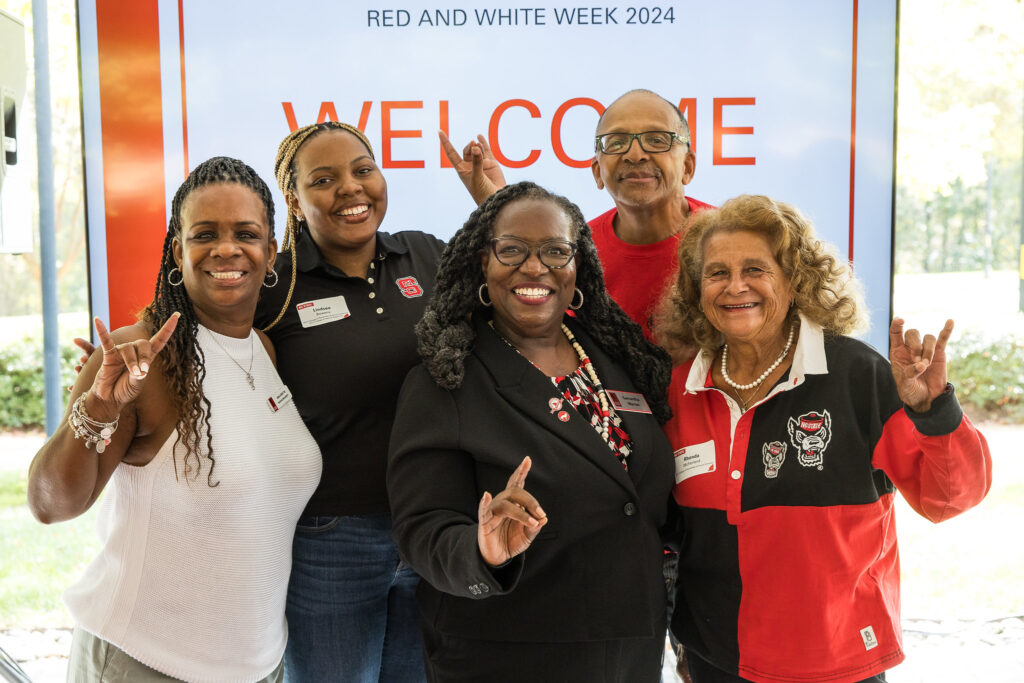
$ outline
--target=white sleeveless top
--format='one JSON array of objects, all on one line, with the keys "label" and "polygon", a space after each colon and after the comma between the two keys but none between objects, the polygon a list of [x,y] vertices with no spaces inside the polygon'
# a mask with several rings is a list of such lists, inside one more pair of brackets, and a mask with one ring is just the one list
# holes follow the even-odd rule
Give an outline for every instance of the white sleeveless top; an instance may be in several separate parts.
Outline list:
[{"label": "white sleeveless top", "polygon": [[[206,376],[202,388],[211,405],[214,464],[209,486],[210,461],[203,455],[200,476],[183,477],[183,446],[174,447],[177,436],[174,432],[152,461],[143,467],[119,464],[104,492],[96,526],[103,547],[79,581],[64,593],[65,604],[81,628],[113,644],[146,665],[169,676],[195,682],[250,683],[268,676],[282,660],[287,638],[285,606],[295,525],[321,476],[321,453],[292,403],[278,394],[284,387],[255,331],[245,340],[222,336],[200,326],[197,340],[205,355]],[[227,354],[247,369],[251,355],[255,390],[250,389],[245,374]],[[277,411],[271,409],[270,398],[276,397]]]}]

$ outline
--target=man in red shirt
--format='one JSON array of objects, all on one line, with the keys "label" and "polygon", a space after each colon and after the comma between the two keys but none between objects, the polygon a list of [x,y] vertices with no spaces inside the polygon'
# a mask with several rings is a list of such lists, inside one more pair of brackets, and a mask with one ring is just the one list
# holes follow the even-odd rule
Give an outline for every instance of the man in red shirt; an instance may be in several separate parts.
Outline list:
[{"label": "man in red shirt", "polygon": [[[691,212],[709,208],[707,204],[686,196],[685,188],[695,173],[696,157],[691,148],[689,127],[678,107],[650,90],[632,90],[619,97],[602,114],[597,126],[592,170],[598,188],[608,190],[616,207],[588,222],[602,263],[609,293],[631,318],[641,325],[649,338],[652,311],[677,269],[677,247]],[[442,131],[440,137],[447,154],[470,193],[479,204],[505,184],[504,177],[483,136],[468,144],[460,155]]]}]

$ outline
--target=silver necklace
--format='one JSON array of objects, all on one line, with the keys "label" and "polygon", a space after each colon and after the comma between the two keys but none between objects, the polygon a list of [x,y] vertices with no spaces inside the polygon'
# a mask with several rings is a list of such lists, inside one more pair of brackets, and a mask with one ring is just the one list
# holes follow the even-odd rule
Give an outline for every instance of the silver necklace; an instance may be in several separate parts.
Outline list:
[{"label": "silver necklace", "polygon": [[786,345],[780,355],[757,379],[750,383],[746,384],[738,384],[729,377],[727,369],[728,343],[723,346],[721,365],[721,373],[726,383],[730,386],[740,391],[745,391],[757,387],[764,382],[767,377],[784,361],[791,347],[794,335],[795,325],[791,325]]},{"label": "silver necklace", "polygon": [[216,338],[214,333],[210,331],[210,336],[215,343],[234,364],[245,374],[247,382],[251,390],[255,391],[255,384],[253,375],[251,373],[254,357],[253,336],[251,332],[249,337],[250,343],[250,361],[248,370],[243,367],[227,350]]}]

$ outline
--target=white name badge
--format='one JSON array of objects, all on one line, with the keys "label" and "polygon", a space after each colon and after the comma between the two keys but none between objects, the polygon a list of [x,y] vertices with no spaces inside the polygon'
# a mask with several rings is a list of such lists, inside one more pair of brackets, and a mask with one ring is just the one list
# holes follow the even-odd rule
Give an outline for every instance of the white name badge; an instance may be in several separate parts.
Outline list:
[{"label": "white name badge", "polygon": [[643,395],[639,393],[605,389],[605,392],[608,396],[615,410],[619,411],[632,412],[651,414],[652,411]]},{"label": "white name badge", "polygon": [[273,413],[290,404],[292,400],[292,394],[286,385],[283,385],[269,397],[267,399],[267,403]]},{"label": "white name badge", "polygon": [[675,464],[675,483],[680,483],[694,476],[714,472],[716,468],[714,441],[708,441],[700,444],[683,447],[674,452]]},{"label": "white name badge", "polygon": [[304,328],[320,325],[350,317],[350,312],[343,295],[330,298],[300,303],[295,306],[301,323]]}]

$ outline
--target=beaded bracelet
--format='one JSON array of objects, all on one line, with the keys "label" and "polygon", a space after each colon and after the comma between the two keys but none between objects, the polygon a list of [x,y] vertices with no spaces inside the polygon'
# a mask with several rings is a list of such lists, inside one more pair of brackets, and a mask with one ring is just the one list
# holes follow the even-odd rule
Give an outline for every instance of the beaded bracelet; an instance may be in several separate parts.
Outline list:
[{"label": "beaded bracelet", "polygon": [[97,453],[103,453],[106,447],[110,442],[110,437],[118,427],[119,415],[111,422],[103,422],[92,419],[86,412],[84,404],[88,392],[84,392],[73,404],[68,420],[76,441],[79,437],[84,439],[86,448],[92,447],[95,443]]}]

